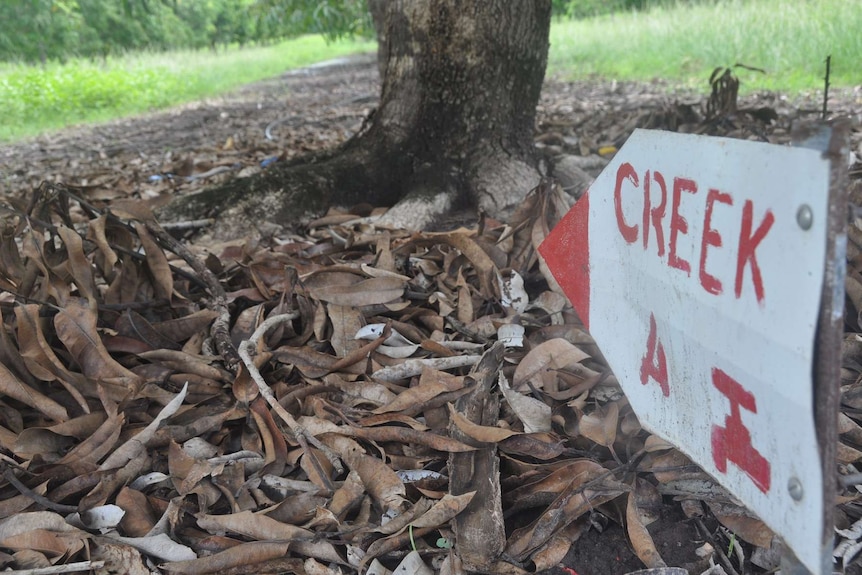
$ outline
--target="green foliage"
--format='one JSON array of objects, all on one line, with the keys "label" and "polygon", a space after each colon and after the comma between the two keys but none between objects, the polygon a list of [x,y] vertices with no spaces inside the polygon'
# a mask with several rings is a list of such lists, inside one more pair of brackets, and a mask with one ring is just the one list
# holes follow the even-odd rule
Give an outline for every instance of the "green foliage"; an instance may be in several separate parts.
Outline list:
[{"label": "green foliage", "polygon": [[4,54],[27,54],[31,60],[50,58],[50,45],[70,45],[78,40],[77,31],[81,23],[80,14],[75,11],[77,7],[77,2],[61,2],[53,0],[7,0],[0,3],[0,57]]},{"label": "green foliage", "polygon": [[567,2],[566,13],[569,17],[580,19],[618,12],[643,9],[650,4],[650,0],[571,0]]},{"label": "green foliage", "polygon": [[30,66],[19,64],[0,66],[0,107],[8,121],[0,122],[0,141],[9,140],[81,122],[103,120],[165,107],[220,93],[238,86],[282,73],[286,69],[307,65],[321,60],[363,51],[372,51],[375,47],[372,42],[350,40],[328,41],[319,36],[303,36],[298,38],[263,47],[232,48],[217,54],[209,50],[143,54],[109,57],[95,62],[85,59],[75,59],[64,64],[50,63],[44,66]]},{"label": "green foliage", "polygon": [[561,16],[566,15],[568,10],[568,6],[571,0],[552,0],[552,15],[557,16]]},{"label": "green foliage", "polygon": [[331,39],[348,35],[370,36],[373,31],[365,0],[258,0],[255,6],[256,10],[264,12],[280,26],[296,33],[308,32],[322,34]]},{"label": "green foliage", "polygon": [[571,18],[581,19],[610,14],[653,9],[653,8],[714,3],[716,0],[555,0],[555,9]]},{"label": "green foliage", "polygon": [[306,33],[322,33],[331,39],[348,34],[369,34],[371,29],[364,0],[26,0],[0,0],[0,61],[46,62],[50,60],[62,61],[76,56],[96,58],[136,50],[159,50],[212,48],[253,43],[269,43]]},{"label": "green foliage", "polygon": [[549,71],[570,78],[583,78],[597,75],[605,78],[650,80],[656,78],[685,83],[708,91],[708,79],[713,68],[741,63],[766,70],[766,74],[737,70],[741,83],[741,90],[772,89],[788,92],[822,89],[825,56],[832,54],[832,83],[836,86],[852,86],[860,83],[859,64],[862,54],[862,13],[857,2],[842,0],[716,0],[708,2],[688,2],[579,20],[558,21],[552,26]]}]

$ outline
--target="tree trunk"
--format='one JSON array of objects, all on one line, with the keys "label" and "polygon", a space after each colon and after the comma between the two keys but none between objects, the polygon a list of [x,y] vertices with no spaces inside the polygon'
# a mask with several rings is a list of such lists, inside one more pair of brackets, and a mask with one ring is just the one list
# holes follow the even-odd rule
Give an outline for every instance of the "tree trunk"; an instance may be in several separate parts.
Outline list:
[{"label": "tree trunk", "polygon": [[243,235],[254,222],[292,223],[319,213],[330,205],[366,204],[396,206],[385,215],[386,224],[420,229],[453,208],[481,209],[493,217],[506,218],[539,179],[533,152],[534,119],[547,61],[551,0],[368,0],[379,38],[379,67],[383,78],[380,104],[367,129],[354,137],[336,152],[302,165],[279,166],[245,181],[178,200],[171,208],[172,217],[216,216],[220,223],[219,236]]}]

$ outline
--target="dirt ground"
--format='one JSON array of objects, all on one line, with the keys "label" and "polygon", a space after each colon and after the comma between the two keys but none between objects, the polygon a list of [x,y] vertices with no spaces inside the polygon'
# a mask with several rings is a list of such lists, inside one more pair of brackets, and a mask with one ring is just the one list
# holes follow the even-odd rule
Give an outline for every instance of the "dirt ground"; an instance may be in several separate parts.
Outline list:
[{"label": "dirt ground", "polygon": [[[131,196],[147,198],[191,193],[228,177],[249,175],[270,163],[342,143],[360,127],[377,102],[378,76],[373,55],[364,55],[292,72],[244,87],[224,96],[191,103],[169,110],[92,126],[75,127],[11,145],[0,145],[0,189],[6,197],[25,194],[44,181],[81,186],[88,199],[100,201]],[[636,127],[693,131],[785,143],[794,122],[818,118],[822,107],[819,93],[792,100],[778,94],[762,93],[742,98],[737,113],[706,120],[703,115],[711,89],[705,77],[703,90],[679,89],[663,81],[644,83],[605,81],[566,82],[547,79],[538,111],[536,142],[548,158],[566,153],[590,159],[584,164],[594,176],[599,172],[610,149],[619,148]],[[862,88],[832,90],[829,105],[830,114],[859,117]],[[857,129],[852,140],[857,153],[862,137]],[[762,122],[772,115],[778,119],[769,124]]]},{"label": "dirt ground", "polygon": [[[98,125],[76,127],[0,148],[0,193],[7,198],[25,197],[44,180],[78,186],[87,200],[99,202],[128,197],[155,198],[191,193],[229,177],[252,174],[272,162],[339,144],[359,129],[377,101],[378,78],[373,56],[367,55],[294,72],[248,86],[227,95],[184,105],[170,110]],[[738,112],[706,120],[704,109],[711,90],[705,78],[703,90],[679,90],[664,82],[640,83],[605,81],[564,82],[552,78],[546,82],[538,114],[536,142],[548,159],[564,153],[596,160],[585,169],[596,175],[608,155],[621,146],[635,127],[666,128],[734,136],[780,143],[787,142],[793,123],[817,117],[821,110],[820,95],[791,100],[776,94],[757,94],[741,99]],[[597,523],[586,529],[559,567],[549,572],[558,575],[622,575],[642,568],[618,522]],[[683,567],[692,573],[702,573],[710,567],[696,554],[708,541],[702,529],[669,500],[650,530],[667,564]],[[831,114],[857,115],[852,148],[862,157],[858,117],[862,94],[861,88],[836,90],[828,104]],[[720,533],[714,520],[704,519],[703,524],[709,534]],[[710,545],[724,545],[727,541],[713,540]]]}]

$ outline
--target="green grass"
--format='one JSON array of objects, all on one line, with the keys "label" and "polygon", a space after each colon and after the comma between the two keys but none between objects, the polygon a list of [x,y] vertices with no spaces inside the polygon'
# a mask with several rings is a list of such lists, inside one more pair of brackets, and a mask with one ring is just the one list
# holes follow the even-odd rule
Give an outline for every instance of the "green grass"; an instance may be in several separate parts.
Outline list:
[{"label": "green grass", "polygon": [[6,64],[0,64],[0,110],[4,111],[0,124],[0,141],[9,141],[79,123],[100,121],[161,108],[225,92],[241,85],[277,75],[285,70],[344,55],[374,49],[374,42],[355,40],[344,40],[328,43],[320,36],[305,36],[268,47],[255,47],[217,52],[195,51],[130,55],[101,61],[75,60],[62,65],[54,63],[41,67]]},{"label": "green grass", "polygon": [[741,63],[767,70],[766,75],[737,69],[743,90],[772,89],[794,94],[822,88],[826,56],[832,55],[831,83],[835,86],[862,85],[862,3],[858,0],[718,0],[694,5],[680,5],[655,8],[647,12],[618,14],[579,21],[558,21],[552,26],[549,72],[564,78],[575,79],[597,76],[622,80],[663,78],[676,83],[705,87],[713,68]]}]

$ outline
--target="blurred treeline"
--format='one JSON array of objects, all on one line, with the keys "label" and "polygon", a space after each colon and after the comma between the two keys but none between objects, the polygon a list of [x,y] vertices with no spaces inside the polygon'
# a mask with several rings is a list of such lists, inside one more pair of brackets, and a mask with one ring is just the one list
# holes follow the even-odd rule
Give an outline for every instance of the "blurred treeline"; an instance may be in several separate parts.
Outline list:
[{"label": "blurred treeline", "polygon": [[331,37],[349,33],[370,34],[370,20],[363,0],[0,0],[0,61],[34,62],[82,57],[98,58],[125,52],[142,50],[161,51],[176,49],[218,49],[225,46],[269,43],[303,33],[324,33]]},{"label": "blurred treeline", "polygon": [[554,14],[559,17],[567,17],[577,19],[589,18],[613,13],[645,10],[655,6],[667,6],[679,4],[701,4],[715,0],[552,0]]},{"label": "blurred treeline", "polygon": [[[94,58],[141,50],[160,51],[265,44],[304,33],[322,33],[331,38],[347,34],[372,35],[371,24],[365,0],[0,0],[0,61],[34,62],[82,57]],[[554,13],[558,17],[584,18],[616,12],[646,9],[657,4],[694,3],[710,0],[552,0]]]}]

